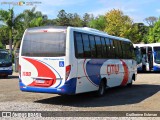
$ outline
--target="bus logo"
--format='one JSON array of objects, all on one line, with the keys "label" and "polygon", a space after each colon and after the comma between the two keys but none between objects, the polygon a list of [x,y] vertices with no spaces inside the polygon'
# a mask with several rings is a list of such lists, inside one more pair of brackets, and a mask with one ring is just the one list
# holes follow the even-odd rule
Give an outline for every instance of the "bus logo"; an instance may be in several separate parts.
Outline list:
[{"label": "bus logo", "polygon": [[59,67],[64,67],[64,61],[59,61]]},{"label": "bus logo", "polygon": [[118,74],[119,72],[119,65],[117,64],[110,64],[108,65],[107,66],[107,74],[109,75],[114,74]]}]

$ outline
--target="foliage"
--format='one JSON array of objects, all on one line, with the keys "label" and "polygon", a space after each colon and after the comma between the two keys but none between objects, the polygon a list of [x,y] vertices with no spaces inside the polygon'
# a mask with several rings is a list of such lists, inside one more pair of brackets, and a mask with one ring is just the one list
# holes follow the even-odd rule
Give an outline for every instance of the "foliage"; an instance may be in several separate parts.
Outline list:
[{"label": "foliage", "polygon": [[89,27],[97,29],[103,31],[105,30],[107,22],[105,18],[105,16],[101,16],[103,15],[99,16],[98,17],[94,19],[89,22]]},{"label": "foliage", "polygon": [[14,13],[13,9],[14,8],[10,9],[8,11],[2,10],[0,10],[0,21],[2,21],[8,29],[9,35],[8,33],[9,39],[9,45],[10,53],[12,53],[12,30],[14,26]]},{"label": "foliage", "polygon": [[83,27],[88,27],[89,26],[89,22],[93,20],[94,18],[92,14],[85,13],[83,17]]},{"label": "foliage", "polygon": [[155,42],[153,43],[160,42],[160,19],[155,23],[154,27],[149,29],[148,42],[150,43],[152,43]]},{"label": "foliage", "polygon": [[14,10],[13,8],[8,10],[0,10],[0,48],[4,48],[5,43],[6,44],[12,44],[12,39],[15,46],[15,47],[19,47],[24,31],[28,28],[33,27],[50,25],[59,26],[63,26],[84,27],[89,27],[104,31],[112,35],[123,37],[130,39],[133,43],[139,43],[143,41],[145,43],[160,42],[160,18],[159,21],[156,17],[152,16],[145,19],[145,21],[150,25],[148,26],[144,25],[144,23],[133,23],[132,19],[128,16],[123,14],[123,12],[119,10],[114,9],[108,12],[104,15],[102,15],[95,17],[91,14],[86,13],[82,16],[81,16],[76,13],[68,13],[64,10],[60,10],[57,15],[57,18],[53,19],[48,19],[48,15],[43,15],[41,11],[36,11],[36,10],[35,6],[31,9],[27,9],[25,10],[21,13],[16,15],[14,14]]},{"label": "foliage", "polygon": [[143,41],[145,43],[147,43],[146,38],[147,33],[148,35],[148,30],[149,30],[147,26],[146,26],[142,23],[134,23],[132,26],[131,32],[131,36],[129,36],[129,40],[130,39],[133,41],[131,42],[138,43],[139,43]]},{"label": "foliage", "polygon": [[87,27],[89,23],[93,18],[93,15],[91,15],[87,13],[84,14],[83,19],[81,19],[81,18],[77,13],[71,14],[73,13],[66,13],[65,10],[61,10],[61,12],[60,10],[57,16],[56,23],[55,25],[62,26],[69,26],[80,27],[84,26],[82,27]]},{"label": "foliage", "polygon": [[126,37],[129,33],[132,26],[132,21],[130,17],[125,15],[124,15],[122,11],[113,9],[114,10],[108,11],[110,12],[106,13],[105,17],[107,22],[106,26],[105,31],[110,34],[115,36]]},{"label": "foliage", "polygon": [[152,16],[145,18],[145,20],[148,24],[149,26],[153,27],[155,23],[156,21],[157,23],[158,18],[154,17],[155,16]]}]

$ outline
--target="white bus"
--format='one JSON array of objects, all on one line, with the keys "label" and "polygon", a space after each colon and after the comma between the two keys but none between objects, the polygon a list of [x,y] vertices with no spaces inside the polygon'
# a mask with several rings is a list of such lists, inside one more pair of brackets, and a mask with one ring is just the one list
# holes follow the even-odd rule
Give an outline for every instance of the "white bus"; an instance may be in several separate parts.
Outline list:
[{"label": "white bus", "polygon": [[37,92],[49,93],[62,94],[75,94],[93,91],[97,91],[96,93],[100,96],[105,93],[105,88],[109,88],[117,86],[121,86],[132,85],[132,81],[136,79],[137,70],[133,45],[130,40],[109,35],[103,32],[94,29],[83,27],[85,28],[77,27],[37,27],[27,29],[24,34],[22,40],[20,50],[19,62],[20,66],[19,84],[22,91]]},{"label": "white bus", "polygon": [[160,43],[153,43],[149,44],[134,44],[134,48],[135,46],[137,53],[136,51],[137,64],[138,62],[137,67],[138,71],[160,71]]}]

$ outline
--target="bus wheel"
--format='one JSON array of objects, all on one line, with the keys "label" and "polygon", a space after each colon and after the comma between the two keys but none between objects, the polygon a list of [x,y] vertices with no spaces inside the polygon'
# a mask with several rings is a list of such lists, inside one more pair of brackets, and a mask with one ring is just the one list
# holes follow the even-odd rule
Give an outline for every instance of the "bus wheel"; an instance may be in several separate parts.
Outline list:
[{"label": "bus wheel", "polygon": [[144,64],[142,67],[142,71],[145,72],[146,70],[146,66]]},{"label": "bus wheel", "polygon": [[128,87],[132,87],[133,83],[134,80],[135,82],[135,75],[133,75],[132,78],[131,82],[127,84]]},{"label": "bus wheel", "polygon": [[100,85],[99,83],[99,88],[97,92],[97,94],[99,97],[104,95],[105,93],[105,88],[106,86],[104,80],[101,80]]},{"label": "bus wheel", "polygon": [[128,87],[132,87],[133,83],[133,79],[130,84],[129,82],[127,85]]}]

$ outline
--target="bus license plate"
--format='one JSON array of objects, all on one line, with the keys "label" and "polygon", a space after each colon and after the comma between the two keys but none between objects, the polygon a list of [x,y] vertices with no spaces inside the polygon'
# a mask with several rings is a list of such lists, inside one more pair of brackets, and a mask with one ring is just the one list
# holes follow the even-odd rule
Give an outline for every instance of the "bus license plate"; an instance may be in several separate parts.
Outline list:
[{"label": "bus license plate", "polygon": [[7,70],[9,68],[0,68],[0,70]]},{"label": "bus license plate", "polygon": [[36,80],[36,83],[45,83],[45,81],[43,80]]}]

